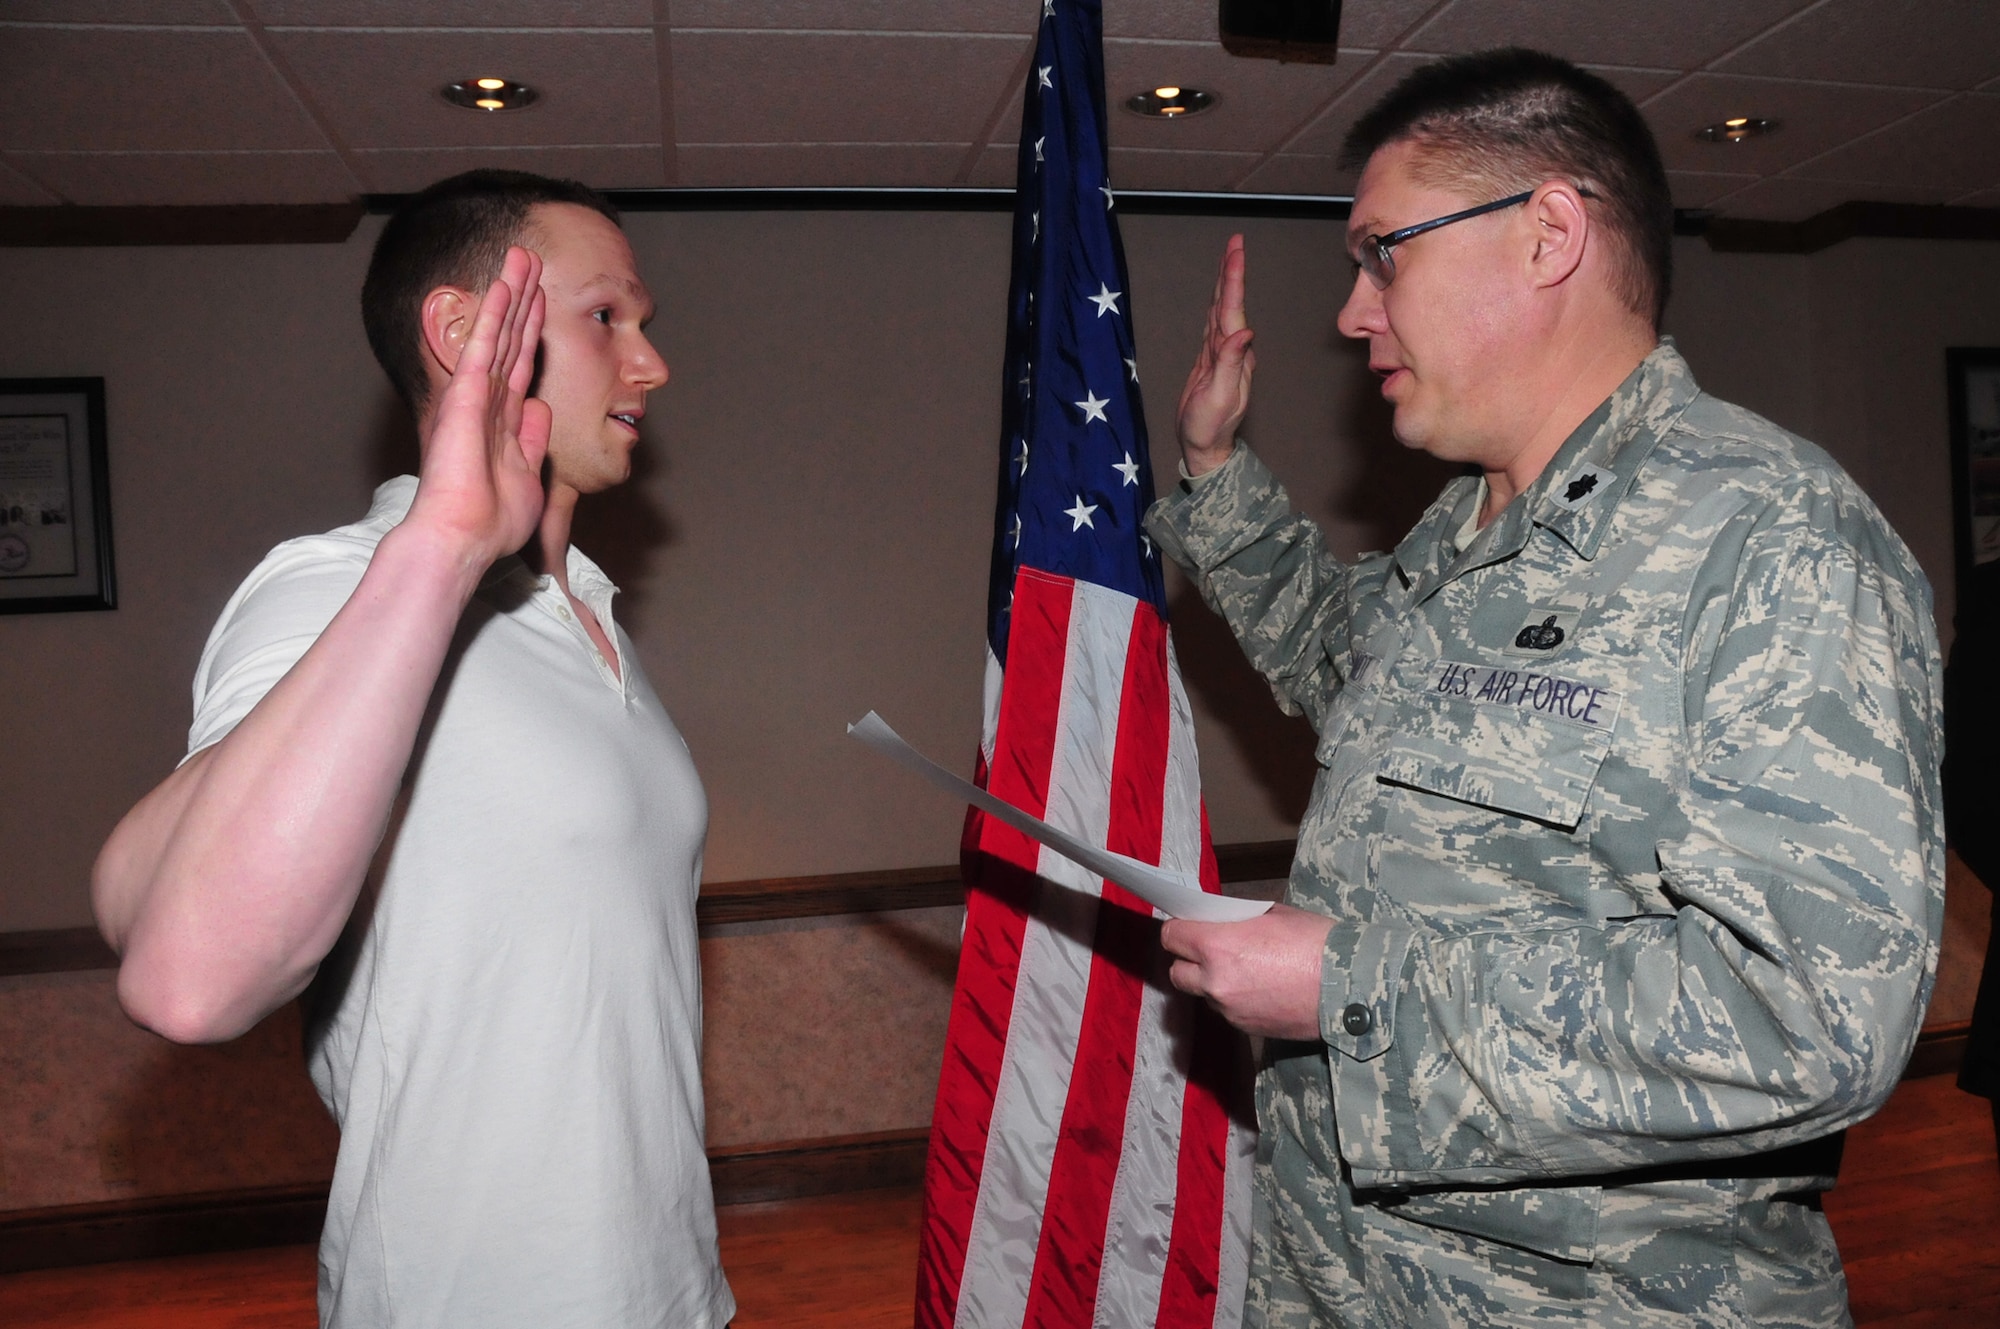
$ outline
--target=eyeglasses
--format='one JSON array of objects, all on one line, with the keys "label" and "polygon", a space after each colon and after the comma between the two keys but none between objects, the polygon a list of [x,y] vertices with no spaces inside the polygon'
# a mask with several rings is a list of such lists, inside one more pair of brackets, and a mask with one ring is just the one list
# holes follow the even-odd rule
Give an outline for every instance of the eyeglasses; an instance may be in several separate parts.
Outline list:
[{"label": "eyeglasses", "polygon": [[1424,233],[1461,221],[1524,203],[1533,197],[1534,191],[1530,190],[1499,200],[1396,230],[1384,236],[1371,234],[1362,238],[1356,264],[1378,290],[1386,289],[1395,278],[1395,265],[1391,250],[1406,241]]}]

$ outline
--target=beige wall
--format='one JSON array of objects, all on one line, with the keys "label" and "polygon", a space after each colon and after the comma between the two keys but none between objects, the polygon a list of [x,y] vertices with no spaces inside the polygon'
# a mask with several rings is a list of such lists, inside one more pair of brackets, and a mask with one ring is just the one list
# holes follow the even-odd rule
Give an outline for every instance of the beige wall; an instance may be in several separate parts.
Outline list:
[{"label": "beige wall", "polygon": [[[693,748],[712,797],[709,880],[939,863],[954,858],[959,814],[843,738],[841,725],[873,705],[942,759],[967,760],[976,734],[1006,233],[996,214],[637,215],[629,228],[662,307],[656,332],[675,379],[654,404],[638,481],[588,514],[579,538],[627,588],[619,613]],[[101,374],[106,377],[121,606],[115,613],[0,617],[0,931],[84,924],[89,859],[115,818],[181,755],[190,675],[208,625],[233,586],[274,541],[356,516],[374,480],[406,465],[410,438],[363,345],[353,301],[375,224],[341,247],[0,251],[0,376]],[[1854,241],[1813,257],[1719,256],[1688,240],[1669,325],[1706,386],[1821,441],[1855,472],[1921,556],[1949,613],[1951,545],[1942,347],[2000,343],[2000,245]],[[174,1049],[118,1016],[108,973],[0,979],[0,1209],[323,1178],[333,1137],[302,1076],[291,1010],[227,1049]],[[710,1143],[720,1145],[919,1126],[928,1118],[955,958],[956,910],[708,928],[703,941]],[[1248,221],[1260,379],[1249,433],[1343,554],[1393,543],[1446,473],[1393,445],[1362,356],[1332,330],[1347,274],[1333,223]],[[1176,584],[1176,640],[1197,714],[1214,834],[1224,842],[1289,836],[1313,766],[1303,728],[1278,716],[1217,623]],[[1163,444],[1229,221],[1135,217],[1125,221],[1148,411]],[[1933,1019],[1965,1017],[1985,896],[1954,876],[1953,933]],[[819,1012],[813,1056],[798,1055],[799,1012]],[[1155,446],[1155,474],[1171,475],[1171,452]]]},{"label": "beige wall", "polygon": [[[713,801],[710,880],[940,863],[954,857],[957,814],[843,738],[843,723],[876,706],[917,743],[949,760],[969,754],[976,724],[1007,228],[1000,214],[639,214],[629,230],[663,308],[656,328],[675,380],[656,401],[638,481],[587,515],[580,538],[628,588],[620,613],[696,753]],[[108,614],[0,616],[0,706],[11,757],[0,770],[0,931],[86,923],[88,861],[115,818],[181,755],[190,673],[209,623],[234,584],[278,538],[353,518],[375,480],[406,463],[408,431],[364,348],[354,302],[374,222],[342,246],[0,250],[0,376],[101,373],[107,381],[120,609]],[[1853,241],[1812,257],[1719,255],[1686,240],[1670,325],[1705,384],[1825,443],[1876,497],[1922,558],[1948,611],[1950,551],[1942,347],[2000,342],[2000,245],[1943,242]],[[1171,407],[1212,280],[1213,257],[1233,224],[1248,231],[1261,370],[1250,434],[1344,553],[1393,542],[1444,473],[1391,444],[1361,356],[1331,326],[1347,273],[1333,223],[1137,217],[1124,222],[1157,474],[1168,474]],[[1284,837],[1301,809],[1311,757],[1298,727],[1275,717],[1218,629],[1180,589],[1177,639],[1198,710],[1210,812],[1221,841]]]}]

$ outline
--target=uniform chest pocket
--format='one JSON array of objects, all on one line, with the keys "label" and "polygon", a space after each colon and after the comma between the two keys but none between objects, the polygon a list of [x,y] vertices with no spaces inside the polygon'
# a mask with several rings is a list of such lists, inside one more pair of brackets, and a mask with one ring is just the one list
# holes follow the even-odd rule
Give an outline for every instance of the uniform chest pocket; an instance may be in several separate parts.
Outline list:
[{"label": "uniform chest pocket", "polygon": [[1610,744],[1621,700],[1619,693],[1558,677],[1482,666],[1444,663],[1432,670],[1428,687],[1408,690],[1396,718],[1395,732],[1377,772],[1381,780],[1571,830],[1579,823]]}]

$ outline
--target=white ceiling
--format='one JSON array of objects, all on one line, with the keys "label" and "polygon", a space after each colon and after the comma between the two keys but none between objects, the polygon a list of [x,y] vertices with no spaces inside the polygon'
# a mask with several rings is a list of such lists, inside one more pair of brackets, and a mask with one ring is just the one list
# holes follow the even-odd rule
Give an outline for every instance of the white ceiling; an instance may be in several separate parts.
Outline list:
[{"label": "white ceiling", "polygon": [[[0,205],[330,203],[363,193],[404,192],[473,165],[505,165],[580,178],[596,186],[1011,186],[1019,99],[1041,0],[0,0]],[[1637,99],[1662,142],[1678,205],[1747,218],[1797,221],[1846,200],[2000,206],[2000,0],[1345,0],[1340,61],[1327,67],[1231,58],[1216,42],[1216,0],[1104,0],[1114,182],[1122,188],[1340,194],[1352,185],[1332,161],[1346,127],[1404,71],[1436,55],[1518,43],[1546,48],[1596,69]],[[534,85],[542,101],[523,112],[489,115],[457,109],[436,96],[443,83],[490,72]],[[1127,94],[1166,82],[1215,92],[1214,108],[1186,121],[1143,120],[1115,108]],[[1701,145],[1691,132],[1733,114],[1781,119],[1781,133],[1746,145]]]}]

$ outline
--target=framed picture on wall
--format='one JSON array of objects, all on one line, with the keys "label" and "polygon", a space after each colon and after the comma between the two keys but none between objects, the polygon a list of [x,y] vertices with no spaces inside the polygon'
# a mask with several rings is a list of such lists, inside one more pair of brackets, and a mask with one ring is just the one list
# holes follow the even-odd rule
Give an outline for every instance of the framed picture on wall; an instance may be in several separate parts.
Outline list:
[{"label": "framed picture on wall", "polygon": [[1950,348],[1946,350],[1954,491],[1955,535],[1959,583],[1963,587],[1973,569],[2000,561],[2000,348]]},{"label": "framed picture on wall", "polygon": [[116,603],[107,471],[103,378],[0,379],[0,614],[115,608]]}]

